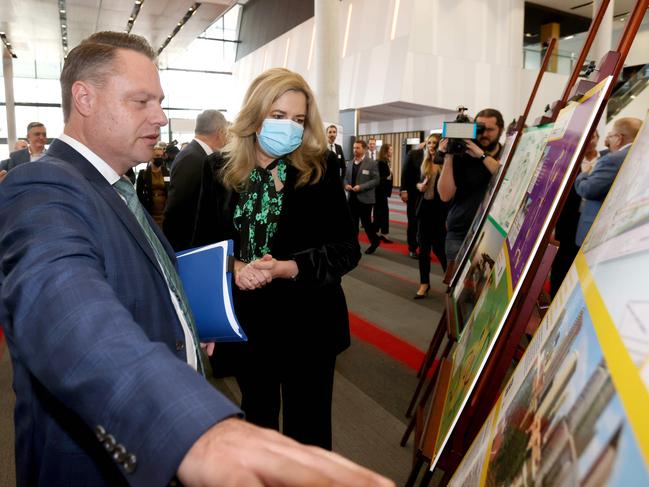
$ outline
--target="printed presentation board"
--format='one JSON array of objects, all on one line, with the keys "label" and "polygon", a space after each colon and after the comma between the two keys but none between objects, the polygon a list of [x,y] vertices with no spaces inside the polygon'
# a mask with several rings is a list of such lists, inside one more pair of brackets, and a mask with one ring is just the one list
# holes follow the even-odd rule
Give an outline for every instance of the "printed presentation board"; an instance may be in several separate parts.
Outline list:
[{"label": "printed presentation board", "polygon": [[453,486],[530,485],[649,485],[649,417],[646,413],[649,402],[649,295],[646,290],[646,276],[649,271],[649,151],[649,124],[646,119],[586,240],[524,356],[449,484]]},{"label": "printed presentation board", "polygon": [[475,306],[466,323],[465,329],[451,352],[452,370],[436,441],[431,469],[435,466],[489,357],[533,260],[537,253],[562,194],[566,189],[568,180],[607,91],[612,77],[608,77],[577,101],[572,102],[561,111],[549,135],[545,150],[513,220],[508,236],[504,241]]}]

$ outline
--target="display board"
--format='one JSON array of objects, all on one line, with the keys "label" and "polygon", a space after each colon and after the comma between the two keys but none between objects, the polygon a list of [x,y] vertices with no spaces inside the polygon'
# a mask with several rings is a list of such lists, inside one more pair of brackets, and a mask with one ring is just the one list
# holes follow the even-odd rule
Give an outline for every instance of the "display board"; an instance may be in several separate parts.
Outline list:
[{"label": "display board", "polygon": [[649,271],[649,157],[649,125],[646,120],[584,244],[530,345],[480,432],[449,483],[454,486],[515,485],[649,485],[649,305],[646,276]]},{"label": "display board", "polygon": [[471,225],[458,252],[455,262],[456,267],[449,286],[454,287],[459,274],[460,267],[464,267],[469,251],[473,248],[476,237],[480,232],[490,209],[493,200],[499,187],[499,182],[506,177],[506,173],[510,164],[509,160],[512,155],[512,149],[517,137],[518,132],[512,132],[506,136],[505,144],[500,155],[500,166],[498,171],[491,179],[489,183],[483,199],[477,210]]},{"label": "display board", "polygon": [[476,383],[520,290],[521,285],[546,233],[554,211],[561,197],[599,110],[612,77],[608,77],[579,100],[571,103],[561,111],[549,135],[545,150],[517,211],[507,237],[503,243],[491,270],[487,270],[487,279],[474,308],[466,323],[465,329],[451,354],[452,370],[436,441],[435,452],[430,468],[434,468],[467,401]]},{"label": "display board", "polygon": [[533,127],[525,129],[505,173],[499,190],[494,199],[485,221],[469,253],[468,258],[464,259],[457,284],[452,290],[452,297],[455,335],[459,336],[467,319],[473,311],[496,260],[527,188],[543,155],[547,139],[552,129],[552,123],[538,127]]}]

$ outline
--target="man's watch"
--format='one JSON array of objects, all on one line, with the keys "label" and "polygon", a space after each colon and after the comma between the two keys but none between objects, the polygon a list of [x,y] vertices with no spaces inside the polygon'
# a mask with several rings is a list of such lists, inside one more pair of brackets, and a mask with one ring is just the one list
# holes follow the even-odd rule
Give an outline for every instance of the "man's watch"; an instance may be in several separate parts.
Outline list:
[{"label": "man's watch", "polygon": [[488,154],[486,152],[482,152],[484,153],[480,156],[480,160],[483,161],[488,157]]}]

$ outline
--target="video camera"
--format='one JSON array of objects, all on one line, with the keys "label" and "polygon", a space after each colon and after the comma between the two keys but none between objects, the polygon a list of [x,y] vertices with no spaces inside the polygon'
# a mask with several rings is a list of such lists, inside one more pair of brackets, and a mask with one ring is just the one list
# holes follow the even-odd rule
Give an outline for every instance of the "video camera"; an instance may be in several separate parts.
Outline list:
[{"label": "video camera", "polygon": [[454,122],[443,122],[442,138],[448,138],[447,153],[452,154],[463,154],[466,150],[466,143],[463,139],[476,139],[485,129],[485,125],[473,122],[465,112],[469,109],[460,105],[457,109],[458,113]]}]

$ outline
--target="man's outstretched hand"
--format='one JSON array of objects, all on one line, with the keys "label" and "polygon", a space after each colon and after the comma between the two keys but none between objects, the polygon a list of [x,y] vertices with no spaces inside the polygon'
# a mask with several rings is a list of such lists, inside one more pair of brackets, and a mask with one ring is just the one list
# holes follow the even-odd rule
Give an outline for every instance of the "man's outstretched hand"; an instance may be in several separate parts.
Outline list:
[{"label": "man's outstretched hand", "polygon": [[338,486],[361,487],[365,486],[394,487],[394,483],[387,479],[335,454],[316,447],[303,445],[272,430],[260,428],[237,418],[231,418],[218,423],[204,433],[189,450],[180,465],[177,474],[181,482],[188,487],[244,486],[248,487],[269,486]]}]

